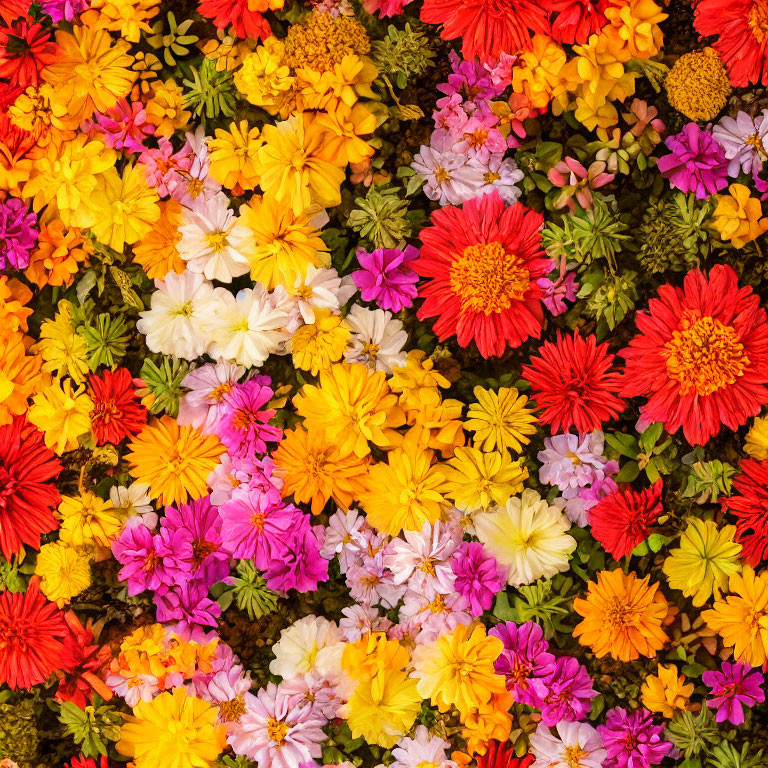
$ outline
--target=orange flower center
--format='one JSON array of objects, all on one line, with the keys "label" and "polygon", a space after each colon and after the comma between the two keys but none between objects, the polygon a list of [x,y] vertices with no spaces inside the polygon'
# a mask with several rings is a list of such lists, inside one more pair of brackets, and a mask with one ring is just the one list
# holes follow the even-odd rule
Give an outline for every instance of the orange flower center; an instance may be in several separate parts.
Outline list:
[{"label": "orange flower center", "polygon": [[279,721],[272,717],[270,717],[267,722],[267,732],[270,739],[277,743],[278,747],[281,746],[289,729],[288,725],[284,721]]},{"label": "orange flower center", "polygon": [[530,274],[521,259],[514,255],[507,253],[499,242],[471,244],[460,255],[456,255],[450,269],[450,286],[461,302],[461,306],[464,311],[482,312],[488,315],[505,311],[513,302],[522,300],[530,284]]},{"label": "orange flower center", "polygon": [[689,315],[683,317],[671,340],[665,345],[664,355],[669,376],[680,384],[680,390],[683,395],[695,394],[706,396],[734,383],[744,372],[750,361],[736,331],[710,316],[698,317]]},{"label": "orange flower center", "polygon": [[238,697],[222,703],[219,706],[219,713],[222,718],[229,722],[235,722],[239,721],[240,717],[247,711],[242,697]]},{"label": "orange flower center", "polygon": [[753,35],[758,42],[762,42],[768,35],[768,2],[765,0],[754,0],[748,14],[748,24]]},{"label": "orange flower center", "polygon": [[225,395],[229,393],[232,389],[232,385],[229,383],[224,383],[214,389],[210,393],[210,398],[216,402],[220,402],[224,399]]},{"label": "orange flower center", "polygon": [[632,609],[627,604],[615,596],[611,603],[604,612],[604,622],[614,629],[622,629],[628,626],[631,622]]}]

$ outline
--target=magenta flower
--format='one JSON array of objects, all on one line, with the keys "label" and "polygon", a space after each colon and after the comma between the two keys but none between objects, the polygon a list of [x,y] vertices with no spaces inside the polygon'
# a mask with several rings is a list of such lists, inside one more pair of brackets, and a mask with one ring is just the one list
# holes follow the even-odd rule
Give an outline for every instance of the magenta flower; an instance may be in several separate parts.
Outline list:
[{"label": "magenta flower", "polygon": [[157,622],[164,622],[178,620],[187,622],[191,625],[217,626],[217,620],[221,613],[221,608],[218,603],[208,596],[208,588],[200,582],[191,582],[181,585],[175,585],[169,589],[163,588],[155,593],[155,602],[157,609]]},{"label": "magenta flower", "polygon": [[583,719],[590,711],[591,701],[597,694],[592,685],[591,677],[585,668],[573,657],[565,656],[556,659],[547,669],[542,677],[531,678],[530,685],[535,701],[534,705],[541,710],[542,722],[547,726],[553,726],[563,721],[577,721]]},{"label": "magenta flower", "polygon": [[70,22],[79,14],[86,10],[89,6],[88,0],[39,0],[41,11],[51,17],[52,23],[57,24],[63,20]]},{"label": "magenta flower", "polygon": [[479,616],[491,607],[495,595],[502,589],[506,582],[505,576],[494,557],[487,553],[479,542],[463,542],[454,554],[451,562],[452,570],[455,575],[454,588],[457,593],[465,597],[469,604],[469,609],[474,618]]},{"label": "magenta flower", "polygon": [[362,269],[352,273],[353,280],[360,291],[363,300],[376,302],[380,308],[396,312],[411,306],[418,293],[417,289],[418,275],[407,265],[418,257],[419,250],[408,244],[404,249],[377,249],[370,253],[358,248],[356,258]]},{"label": "magenta flower", "polygon": [[148,122],[144,105],[140,101],[130,102],[122,98],[117,104],[105,113],[96,113],[93,120],[87,121],[82,126],[83,130],[89,130],[94,129],[101,133],[108,147],[132,153],[138,153],[145,149],[143,142],[148,137],[154,134],[155,126]]},{"label": "magenta flower", "polygon": [[183,173],[188,171],[192,162],[192,158],[182,150],[174,154],[173,144],[167,138],[160,138],[156,149],[143,149],[137,161],[146,168],[146,179],[148,184],[156,189],[160,197],[167,197],[173,194],[177,186],[184,181]]},{"label": "magenta flower", "polygon": [[727,661],[722,663],[721,671],[708,671],[702,674],[702,680],[711,690],[712,697],[707,700],[707,705],[712,709],[716,709],[716,722],[722,722],[727,721],[735,725],[741,725],[744,721],[744,711],[743,706],[750,707],[765,700],[765,695],[761,687],[765,678],[758,668],[754,670],[746,664],[739,662],[732,663]]},{"label": "magenta flower", "polygon": [[600,161],[593,161],[587,169],[573,157],[566,157],[549,170],[547,177],[556,187],[563,187],[560,194],[556,199],[553,206],[557,209],[568,208],[571,213],[575,212],[576,208],[573,197],[583,209],[591,209],[593,202],[592,191],[600,188],[610,183],[616,175],[605,172],[607,163]]},{"label": "magenta flower", "polygon": [[218,436],[232,457],[244,458],[259,454],[264,454],[267,450],[267,442],[279,442],[283,432],[277,427],[272,426],[267,423],[277,412],[273,409],[261,409],[273,397],[273,391],[269,385],[270,381],[267,376],[257,376],[241,384],[237,384],[225,395],[220,422],[218,426]]},{"label": "magenta flower", "polygon": [[282,540],[282,546],[273,549],[271,562],[264,575],[268,587],[276,592],[285,593],[292,589],[302,592],[317,590],[318,583],[328,579],[328,562],[320,554],[322,543],[321,533],[324,529],[320,526],[310,526],[309,516],[296,511],[300,516],[292,525],[288,536]]},{"label": "magenta flower", "polygon": [[630,712],[621,708],[614,708],[607,712],[605,725],[597,725],[597,730],[602,738],[607,752],[607,758],[602,768],[649,768],[660,763],[670,752],[673,745],[663,739],[664,725],[654,725],[651,713],[645,709],[639,709]]},{"label": "magenta flower", "polygon": [[21,270],[28,266],[31,252],[35,247],[38,239],[37,216],[34,212],[28,212],[26,203],[18,198],[10,197],[4,200],[0,200],[0,271],[10,267]]},{"label": "magenta flower", "polygon": [[553,316],[561,315],[568,308],[564,301],[575,301],[577,294],[578,287],[573,272],[566,272],[565,275],[559,277],[554,281],[547,277],[539,278],[537,284],[542,293],[542,302]]}]

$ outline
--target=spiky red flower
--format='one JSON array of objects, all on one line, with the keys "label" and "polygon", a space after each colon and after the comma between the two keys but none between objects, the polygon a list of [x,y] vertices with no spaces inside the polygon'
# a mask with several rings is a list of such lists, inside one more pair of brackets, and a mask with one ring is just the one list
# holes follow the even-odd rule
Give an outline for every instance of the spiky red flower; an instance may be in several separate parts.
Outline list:
[{"label": "spiky red flower", "polygon": [[753,568],[764,561],[768,561],[768,460],[760,461],[745,459],[740,462],[741,473],[733,482],[734,495],[721,499],[722,507],[737,519],[736,526],[736,539],[742,546],[741,557]]},{"label": "spiky red flower", "polygon": [[59,492],[51,481],[60,474],[62,467],[52,450],[45,446],[43,434],[21,417],[16,417],[10,425],[0,426],[0,551],[7,559],[19,552],[24,544],[39,550],[41,535],[57,529],[59,524],[53,513],[61,501]]},{"label": "spiky red flower", "polygon": [[477,760],[477,768],[528,768],[534,761],[534,755],[527,755],[523,757],[517,757],[514,753],[513,745],[508,742],[504,743],[494,740],[489,741],[486,753]]},{"label": "spiky red flower", "polygon": [[35,576],[31,580],[25,593],[0,592],[0,684],[6,684],[12,689],[27,689],[46,680],[61,664],[64,641],[69,633],[63,614],[55,605],[44,598],[39,589],[39,579]]},{"label": "spiky red flower", "polygon": [[603,498],[593,507],[587,513],[592,535],[613,558],[617,560],[630,554],[649,535],[651,527],[663,511],[661,496],[663,483],[660,478],[654,485],[639,492],[635,492],[630,488],[619,490]]},{"label": "spiky red flower", "polygon": [[98,763],[93,758],[80,755],[80,756],[72,758],[70,763],[66,764],[64,768],[110,768],[111,765],[105,756],[101,756]]},{"label": "spiky red flower", "polygon": [[88,392],[94,404],[94,408],[91,414],[92,428],[97,444],[102,445],[106,443],[119,443],[123,438],[137,434],[141,431],[147,420],[147,409],[137,401],[137,397],[130,373],[126,368],[119,368],[114,372],[105,369],[100,376],[90,375],[88,379]]},{"label": "spiky red flower", "polygon": [[551,264],[541,247],[542,216],[519,203],[507,207],[496,191],[467,201],[461,208],[449,206],[436,210],[431,217],[433,226],[425,228],[420,235],[423,245],[419,258],[412,263],[413,270],[429,280],[420,286],[418,295],[425,300],[418,312],[419,319],[438,317],[433,328],[441,341],[455,335],[460,345],[465,348],[473,339],[483,357],[503,354],[507,346],[518,347],[528,338],[540,336],[543,315],[541,293],[536,281],[550,270]]},{"label": "spiky red flower", "polygon": [[8,27],[0,28],[0,78],[9,80],[11,84],[24,88],[29,86],[38,87],[40,71],[54,61],[58,46],[51,38],[51,33],[45,30],[40,23],[30,23],[26,20],[12,22]]},{"label": "spiky red flower", "polygon": [[568,431],[574,424],[580,432],[590,432],[601,427],[602,423],[619,415],[625,409],[624,401],[617,395],[621,385],[621,374],[611,367],[615,356],[607,353],[607,343],[597,345],[595,335],[584,337],[576,334],[572,336],[558,335],[556,342],[546,342],[540,349],[540,357],[531,357],[530,364],[523,366],[523,377],[531,383],[532,395],[542,412],[539,422],[550,425],[553,433]]},{"label": "spiky red flower", "polygon": [[735,431],[768,402],[768,320],[757,296],[748,285],[739,289],[736,272],[729,266],[717,265],[706,275],[697,270],[687,273],[682,289],[669,285],[660,286],[657,298],[649,301],[649,312],[636,313],[636,324],[639,332],[619,354],[627,360],[622,395],[647,397],[648,401],[641,409],[642,417],[651,422],[662,422],[670,435],[682,428],[686,439],[693,445],[704,444],[718,433],[722,424]]},{"label": "spiky red flower", "polygon": [[742,88],[750,83],[768,83],[768,0],[699,0],[694,6],[694,27],[703,37],[718,36],[711,46],[718,52],[726,67],[731,85]]},{"label": "spiky red flower", "polygon": [[198,8],[200,15],[210,19],[217,28],[225,29],[231,25],[236,36],[240,38],[250,37],[256,40],[272,37],[272,32],[268,22],[261,13],[271,8],[268,0],[200,0]]},{"label": "spiky red flower", "polygon": [[606,25],[607,21],[605,11],[610,4],[610,0],[542,0],[541,5],[551,14],[556,14],[551,24],[551,37],[559,43],[580,44],[586,43],[591,35],[598,32]]},{"label": "spiky red flower", "polygon": [[21,18],[27,15],[32,0],[3,0],[0,3],[0,16],[7,25],[16,19]]}]

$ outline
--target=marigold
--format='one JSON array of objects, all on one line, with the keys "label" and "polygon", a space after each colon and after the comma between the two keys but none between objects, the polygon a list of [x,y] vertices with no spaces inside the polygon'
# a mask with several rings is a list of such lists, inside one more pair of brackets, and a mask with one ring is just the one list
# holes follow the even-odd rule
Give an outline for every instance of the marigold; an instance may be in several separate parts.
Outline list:
[{"label": "marigold", "polygon": [[497,392],[477,386],[472,390],[477,401],[469,405],[464,428],[474,434],[473,439],[475,446],[485,451],[497,450],[502,451],[509,450],[515,453],[520,453],[525,445],[529,445],[531,435],[535,434],[537,420],[532,408],[527,407],[528,397],[520,394],[516,388],[501,387]]},{"label": "marigold", "polygon": [[294,365],[301,370],[307,370],[314,376],[334,363],[339,361],[343,355],[351,336],[351,329],[340,315],[331,313],[328,309],[321,308],[314,311],[314,322],[300,326],[294,334],[291,340],[291,346]]},{"label": "marigold", "polygon": [[45,387],[34,398],[28,413],[28,419],[44,433],[46,445],[60,455],[65,452],[76,449],[79,444],[78,438],[89,433],[91,427],[89,415],[93,407],[92,401],[85,392],[85,384],[73,390],[72,381],[67,378],[60,382],[56,381]]},{"label": "marigold", "polygon": [[232,122],[228,131],[216,128],[215,137],[209,143],[210,176],[235,194],[241,194],[245,190],[252,190],[259,182],[258,152],[263,143],[258,127],[249,127],[247,120],[242,120],[238,123]]},{"label": "marigold", "polygon": [[677,668],[673,665],[663,665],[659,664],[656,675],[648,676],[641,689],[641,698],[643,705],[652,712],[657,712],[666,718],[671,719],[676,711],[688,709],[689,699],[694,689],[694,685],[686,682],[686,678],[682,675],[678,676]]},{"label": "marigold", "polygon": [[29,281],[41,288],[47,285],[70,287],[82,263],[86,265],[93,252],[92,242],[83,236],[80,229],[75,227],[67,228],[61,219],[56,218],[49,222],[42,224],[36,251],[32,253],[29,264],[24,274]]},{"label": "marigold", "polygon": [[704,50],[686,52],[676,60],[664,79],[664,87],[670,104],[673,108],[693,121],[706,121],[713,120],[726,104],[732,88],[722,61],[716,50],[707,46]]},{"label": "marigold", "polygon": [[29,398],[38,390],[41,384],[40,372],[42,361],[38,355],[27,355],[21,334],[11,334],[0,338],[0,425],[10,424],[14,416],[22,415],[27,411]]},{"label": "marigold", "polygon": [[150,279],[157,279],[162,280],[171,272],[178,274],[184,273],[185,265],[179,254],[178,245],[182,237],[179,227],[182,222],[182,207],[179,202],[174,199],[158,202],[160,216],[158,220],[133,248],[134,259],[142,268]]},{"label": "marigold", "polygon": [[662,594],[658,592],[658,584],[649,585],[649,575],[640,580],[633,571],[626,575],[620,568],[612,571],[600,571],[597,575],[597,582],[589,581],[587,598],[575,598],[574,610],[585,619],[575,627],[573,634],[582,645],[589,647],[599,659],[609,654],[620,661],[631,661],[637,659],[640,655],[654,657],[669,639],[661,626],[668,613],[668,604]]},{"label": "marigold", "polygon": [[71,599],[89,587],[91,583],[90,557],[83,549],[69,545],[61,541],[44,544],[38,554],[35,569],[36,575],[40,577],[40,588],[43,594],[60,608],[69,603]]},{"label": "marigold", "polygon": [[365,55],[370,51],[371,43],[365,28],[353,15],[334,15],[316,10],[307,16],[303,23],[291,24],[285,39],[285,63],[294,70],[307,68],[320,72],[328,71],[349,55]]}]

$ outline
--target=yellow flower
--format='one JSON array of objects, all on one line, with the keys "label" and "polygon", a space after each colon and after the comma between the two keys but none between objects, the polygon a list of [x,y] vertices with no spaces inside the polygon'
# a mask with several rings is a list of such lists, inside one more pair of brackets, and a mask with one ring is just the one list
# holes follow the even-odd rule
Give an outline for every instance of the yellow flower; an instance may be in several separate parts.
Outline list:
[{"label": "yellow flower", "polygon": [[625,0],[619,4],[609,5],[605,11],[605,16],[612,23],[604,28],[604,33],[612,39],[616,47],[626,48],[630,57],[645,60],[655,56],[661,49],[663,37],[659,24],[668,17],[653,0]]},{"label": "yellow flower", "polygon": [[524,482],[528,477],[528,470],[522,465],[520,460],[512,461],[507,453],[502,454],[498,452],[484,453],[475,447],[457,447],[453,458],[449,460],[443,470],[445,477],[445,492],[458,508],[463,510],[489,507],[491,504],[504,505],[512,495],[522,492]]},{"label": "yellow flower", "polygon": [[472,711],[488,703],[493,694],[501,694],[506,690],[503,676],[495,673],[493,663],[502,651],[503,643],[498,638],[486,635],[485,627],[480,624],[469,626],[460,624],[452,633],[441,635],[435,642],[416,646],[413,656],[414,676],[418,682],[418,692],[424,698],[428,698],[443,712],[454,706],[464,718]]},{"label": "yellow flower", "polygon": [[389,383],[392,391],[400,395],[400,405],[410,411],[412,402],[415,408],[419,406],[418,391],[422,389],[432,390],[438,394],[440,388],[446,388],[450,387],[451,382],[436,369],[434,361],[426,357],[426,353],[420,350],[410,350],[404,366],[394,366],[392,376]]},{"label": "yellow flower", "polygon": [[489,741],[494,740],[504,743],[509,739],[512,726],[512,718],[509,712],[514,702],[514,697],[506,691],[500,694],[494,694],[489,702],[471,710],[462,717],[462,730],[461,734],[467,743],[467,749],[470,754],[483,755],[487,750]]},{"label": "yellow flower", "polygon": [[93,548],[102,554],[109,553],[112,540],[118,536],[123,526],[119,513],[109,501],[105,501],[89,491],[85,491],[78,497],[63,496],[57,513],[61,519],[60,538],[63,543],[79,548]]},{"label": "yellow flower", "polygon": [[418,430],[418,442],[423,446],[440,452],[443,459],[452,456],[457,447],[464,445],[463,425],[461,421],[463,402],[452,399],[443,400],[438,390],[423,388],[415,391],[415,396],[408,398],[407,405],[406,422],[412,431]]},{"label": "yellow flower", "polygon": [[231,123],[229,131],[216,129],[214,138],[209,143],[210,175],[225,187],[239,194],[244,190],[252,190],[259,182],[259,175],[257,158],[259,149],[263,143],[258,127],[249,128],[247,120],[242,120],[238,123]]},{"label": "yellow flower", "polygon": [[40,577],[40,587],[43,594],[60,608],[67,604],[74,597],[89,587],[91,583],[90,556],[81,549],[71,546],[60,540],[42,545],[38,554],[34,573]]},{"label": "yellow flower", "polygon": [[57,313],[54,320],[49,319],[44,321],[40,330],[40,341],[34,346],[33,351],[38,352],[44,361],[42,371],[48,373],[53,373],[60,377],[68,374],[77,385],[84,383],[89,369],[87,361],[87,347],[84,338],[77,334],[71,320],[72,304],[63,299],[59,304]]},{"label": "yellow flower", "polygon": [[40,371],[42,360],[38,355],[27,355],[22,336],[18,334],[8,334],[0,338],[0,425],[10,424],[14,416],[22,415],[27,411],[29,398],[41,387]]},{"label": "yellow flower", "polygon": [[659,664],[656,675],[648,676],[641,689],[642,705],[652,712],[657,712],[671,719],[676,711],[688,709],[689,698],[694,689],[694,684],[686,683],[686,679],[683,675],[678,676],[677,669],[674,665],[663,665]]},{"label": "yellow flower", "polygon": [[136,481],[148,485],[150,497],[159,500],[162,505],[180,504],[205,496],[208,491],[207,478],[219,463],[219,458],[225,450],[215,435],[205,435],[199,430],[189,425],[181,426],[168,415],[150,422],[128,446],[131,451],[127,456],[129,471]]},{"label": "yellow flower", "polygon": [[171,137],[176,130],[185,128],[192,113],[183,109],[184,97],[183,91],[171,77],[163,83],[152,83],[152,96],[146,105],[147,122],[155,126],[155,135],[163,137]]},{"label": "yellow flower", "polygon": [[768,658],[768,571],[763,571],[758,576],[750,566],[745,565],[742,573],[734,573],[729,578],[729,590],[732,594],[716,601],[712,609],[703,612],[702,617],[709,627],[721,637],[725,646],[732,647],[735,659],[755,667],[763,666]]},{"label": "yellow flower", "polygon": [[694,606],[701,607],[713,594],[718,600],[721,591],[727,588],[730,575],[740,570],[741,566],[739,556],[742,546],[733,540],[737,529],[732,525],[727,525],[719,530],[715,522],[692,518],[681,536],[679,547],[671,550],[662,567],[671,588],[681,590],[686,597],[693,597]]},{"label": "yellow flower", "polygon": [[76,449],[79,445],[78,438],[89,433],[91,428],[90,414],[93,409],[93,402],[85,392],[85,384],[73,391],[71,379],[65,379],[61,382],[55,381],[45,387],[33,397],[33,403],[28,412],[29,421],[43,432],[46,445],[60,455],[65,452]]},{"label": "yellow flower", "polygon": [[724,107],[733,89],[728,78],[727,71],[717,51],[709,46],[701,50],[688,52],[677,58],[664,80],[664,86],[670,105],[679,112],[694,121],[712,121]]},{"label": "yellow flower", "polygon": [[396,537],[402,530],[421,530],[425,522],[435,523],[449,504],[444,495],[445,478],[439,465],[433,464],[434,452],[423,448],[413,440],[406,438],[401,447],[390,451],[386,461],[372,465],[364,482],[365,490],[359,498],[370,525],[382,532]]},{"label": "yellow flower", "polygon": [[340,186],[345,177],[341,161],[328,162],[326,144],[329,138],[327,133],[309,113],[303,113],[275,125],[265,125],[262,135],[265,144],[259,149],[258,158],[261,171],[261,186],[265,193],[274,197],[277,202],[291,207],[297,217],[314,202],[323,207],[337,206],[341,201]]},{"label": "yellow flower", "polygon": [[56,33],[56,41],[59,47],[54,62],[42,71],[42,78],[54,87],[53,103],[65,107],[68,116],[65,123],[68,128],[77,129],[82,121],[92,116],[95,111],[105,112],[115,106],[118,101],[128,95],[137,76],[131,69],[133,58],[129,53],[130,44],[124,40],[114,40],[106,30],[82,24],[74,26],[71,33],[60,28]]},{"label": "yellow flower", "polygon": [[29,281],[42,288],[48,285],[69,287],[72,283],[81,263],[86,263],[93,252],[92,242],[83,236],[79,227],[67,228],[60,219],[55,218],[48,223],[42,225],[36,251],[31,256],[29,264],[24,274]]},{"label": "yellow flower", "polygon": [[156,768],[162,764],[178,768],[209,768],[226,746],[226,726],[217,722],[217,708],[205,700],[190,695],[185,687],[175,687],[172,692],[164,691],[149,701],[140,701],[133,709],[133,716],[127,716],[120,733],[120,739],[116,745],[118,752],[133,758],[135,768]]},{"label": "yellow flower", "polygon": [[307,370],[314,376],[334,363],[341,359],[351,335],[351,330],[340,315],[334,314],[328,309],[321,308],[315,311],[315,318],[314,323],[300,326],[293,335],[291,342],[292,353],[294,365],[301,370]]},{"label": "yellow flower", "polygon": [[321,72],[327,71],[350,54],[363,55],[369,52],[371,47],[370,40],[362,24],[352,16],[344,15],[335,16],[315,10],[309,14],[303,22],[293,24],[289,27],[285,42],[285,63],[294,70],[305,67]]},{"label": "yellow flower", "polygon": [[750,457],[758,461],[762,461],[768,458],[768,417],[756,417],[749,431],[746,436],[744,450]]},{"label": "yellow flower", "polygon": [[377,125],[376,117],[362,104],[357,102],[352,108],[340,101],[335,107],[330,107],[328,112],[317,114],[316,123],[326,130],[325,151],[326,159],[335,164],[359,163],[374,154],[374,148],[361,137],[373,133]]},{"label": "yellow flower", "polygon": [[285,47],[282,41],[275,37],[270,37],[257,47],[255,51],[246,55],[243,59],[242,66],[234,75],[235,86],[249,102],[264,109],[271,115],[283,114],[284,108],[289,105],[290,97],[296,79],[291,76],[290,69],[284,62]]},{"label": "yellow flower", "polygon": [[768,230],[768,217],[762,217],[762,209],[760,200],[755,197],[751,197],[749,188],[741,184],[730,184],[727,195],[717,195],[717,206],[713,214],[712,224],[719,234],[722,240],[730,240],[735,248],[741,248],[747,243],[754,240]]},{"label": "yellow flower", "polygon": [[561,71],[566,62],[565,50],[546,35],[535,34],[531,42],[531,49],[522,52],[512,71],[513,93],[521,93],[525,95],[533,107],[543,109],[548,105],[555,87],[559,81]]},{"label": "yellow flower", "polygon": [[318,71],[308,68],[297,69],[296,73],[298,93],[296,99],[298,109],[305,110],[334,109],[340,102],[350,107],[356,103],[360,97],[371,99],[377,98],[371,89],[371,84],[378,76],[378,71],[374,63],[367,57],[360,57],[350,53],[328,70]]},{"label": "yellow flower", "polygon": [[14,278],[9,279],[6,275],[1,275],[0,280],[0,336],[7,338],[15,334],[24,333],[28,330],[27,318],[35,311],[27,305],[33,297],[32,291],[18,280]]},{"label": "yellow flower", "polygon": [[21,94],[17,98],[8,111],[12,123],[23,130],[33,134],[39,147],[46,146],[55,134],[61,139],[71,140],[75,134],[66,128],[68,119],[66,106],[56,99],[54,87],[48,83],[40,83],[39,88],[29,87]]},{"label": "yellow flower", "polygon": [[120,37],[133,43],[139,42],[142,31],[149,33],[153,30],[147,22],[159,13],[159,0],[91,0],[90,7],[100,11],[97,26],[121,33]]},{"label": "yellow flower", "polygon": [[396,404],[396,397],[390,392],[383,372],[370,372],[364,364],[337,363],[320,372],[319,385],[305,384],[293,400],[297,413],[305,419],[304,425],[308,429],[324,432],[329,442],[335,442],[342,453],[353,452],[360,457],[366,457],[370,452],[369,441],[380,447],[389,447],[398,437],[394,429],[404,424],[404,415]]},{"label": "yellow flower", "polygon": [[503,452],[507,449],[519,454],[530,441],[529,436],[535,434],[537,421],[532,409],[527,407],[528,397],[519,394],[516,388],[501,388],[496,392],[478,386],[474,388],[476,402],[469,406],[464,427],[475,434],[473,439],[475,446],[485,451],[499,450]]},{"label": "yellow flower", "polygon": [[178,274],[184,273],[185,265],[179,254],[177,246],[182,237],[179,228],[182,218],[182,207],[179,202],[172,198],[158,203],[160,215],[158,220],[133,248],[134,259],[143,269],[150,279],[163,279],[171,272]]}]

